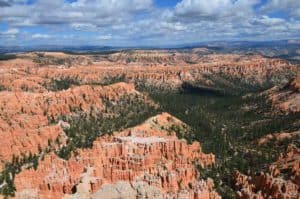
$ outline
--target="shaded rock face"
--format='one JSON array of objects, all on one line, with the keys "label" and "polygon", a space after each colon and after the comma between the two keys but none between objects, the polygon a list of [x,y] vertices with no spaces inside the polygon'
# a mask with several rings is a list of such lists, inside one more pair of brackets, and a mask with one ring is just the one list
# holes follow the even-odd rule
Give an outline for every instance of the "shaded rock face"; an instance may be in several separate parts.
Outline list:
[{"label": "shaded rock face", "polygon": [[237,193],[237,198],[245,199],[248,198],[275,198],[292,199],[296,199],[300,198],[300,149],[295,146],[291,145],[287,148],[287,152],[285,155],[281,155],[278,160],[274,163],[270,165],[269,169],[269,173],[261,173],[255,176],[248,176],[244,175],[237,171],[235,175],[236,181],[236,185],[239,190]]},{"label": "shaded rock face", "polygon": [[82,86],[71,88],[67,90],[56,92],[37,93],[27,92],[2,91],[0,97],[0,130],[1,134],[0,145],[0,158],[2,165],[6,161],[11,161],[14,155],[15,157],[30,153],[35,154],[39,153],[47,147],[58,148],[57,142],[63,145],[66,138],[63,129],[69,128],[69,124],[58,120],[61,115],[68,116],[76,115],[78,112],[91,113],[101,112],[105,107],[103,99],[113,101],[120,98],[125,95],[140,96],[142,95],[134,89],[134,85],[122,83],[118,83],[113,85],[103,87],[101,86]]},{"label": "shaded rock face", "polygon": [[[37,170],[25,170],[16,176],[15,183],[17,191],[16,196],[20,198],[25,198],[25,194],[30,190],[36,190],[31,197],[50,198],[75,197],[69,194],[83,194],[82,190],[85,190],[85,198],[91,198],[99,197],[104,198],[109,193],[113,194],[148,195],[166,198],[204,198],[220,198],[213,188],[213,184],[211,180],[198,180],[198,172],[193,164],[198,164],[205,168],[214,164],[215,158],[213,154],[204,154],[198,142],[189,145],[185,140],[179,140],[173,131],[169,130],[169,125],[183,125],[180,121],[166,113],[164,113],[155,117],[151,118],[141,125],[114,134],[100,137],[94,142],[92,149],[81,149],[76,151],[68,161],[59,158],[53,154],[47,155],[44,160],[40,162]],[[116,193],[115,190],[126,189],[128,188],[128,192]]]}]

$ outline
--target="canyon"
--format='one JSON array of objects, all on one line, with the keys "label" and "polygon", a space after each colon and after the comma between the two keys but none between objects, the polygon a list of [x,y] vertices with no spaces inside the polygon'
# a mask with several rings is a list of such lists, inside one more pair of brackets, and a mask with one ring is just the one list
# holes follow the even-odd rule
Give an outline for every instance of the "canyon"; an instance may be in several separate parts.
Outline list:
[{"label": "canyon", "polygon": [[[263,88],[284,82],[288,82],[292,76],[297,74],[298,68],[284,60],[276,59],[271,59],[256,55],[252,55],[246,56],[234,54],[208,55],[188,54],[180,55],[164,52],[151,52],[140,55],[141,51],[134,51],[128,55],[126,52],[119,55],[114,54],[108,57],[96,58],[83,56],[81,59],[89,59],[92,64],[88,65],[84,63],[71,62],[68,66],[62,64],[64,60],[71,56],[63,55],[67,57],[54,65],[50,65],[39,64],[43,61],[35,61],[40,55],[25,54],[14,60],[10,60],[1,65],[1,79],[0,86],[8,90],[26,90],[38,92],[44,92],[48,90],[46,85],[50,85],[52,80],[58,80],[71,79],[78,84],[108,84],[115,80],[124,81],[135,83],[141,86],[152,87],[163,90],[174,90],[182,88],[183,83],[187,83],[197,87],[217,90],[230,89],[235,90],[240,89],[234,82],[239,81],[243,85],[243,89],[250,89],[247,87],[258,87]],[[55,57],[50,52],[46,62],[52,62]],[[126,62],[124,57],[133,57],[133,62]],[[186,60],[195,59],[196,61],[192,64]],[[44,60],[47,54],[41,57],[40,59]]]},{"label": "canyon", "polygon": [[127,50],[109,53],[81,54],[70,54],[58,52],[34,52],[17,54],[15,59],[0,61],[0,197],[27,199],[32,198],[108,198],[206,199],[233,198],[299,198],[300,182],[299,132],[300,128],[300,71],[298,66],[281,59],[264,57],[260,55],[230,54],[215,53],[205,48],[197,48],[189,50]]}]

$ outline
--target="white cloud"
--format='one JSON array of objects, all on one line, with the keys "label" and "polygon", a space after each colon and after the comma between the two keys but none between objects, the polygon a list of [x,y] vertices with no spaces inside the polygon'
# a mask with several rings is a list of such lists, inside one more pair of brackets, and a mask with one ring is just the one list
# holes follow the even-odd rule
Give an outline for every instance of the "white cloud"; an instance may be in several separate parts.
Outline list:
[{"label": "white cloud", "polygon": [[34,39],[46,39],[51,38],[51,35],[45,34],[33,34],[32,37]]},{"label": "white cloud", "polygon": [[[41,24],[45,25],[70,24],[78,24],[93,23],[93,25],[100,26],[110,25],[115,23],[119,23],[129,19],[134,13],[151,9],[153,4],[152,0],[79,0],[72,3],[68,3],[63,0],[52,0],[50,1],[38,0],[34,5],[18,4],[15,3],[1,8],[0,17],[1,21],[6,21],[13,25],[20,25],[33,24],[37,25]],[[26,24],[21,23],[26,20]]]},{"label": "white cloud", "polygon": [[[5,31],[10,33],[0,33],[1,38],[0,42],[9,36],[21,38],[20,42],[26,40],[37,42],[55,42],[59,44],[69,43],[72,44],[112,44],[120,45],[133,44],[147,44],[151,45],[167,43],[181,43],[196,42],[206,40],[212,40],[260,38],[270,39],[280,37],[284,38],[289,37],[300,36],[299,28],[300,20],[295,16],[300,16],[300,0],[269,0],[259,12],[253,7],[262,0],[182,0],[173,7],[165,8],[157,8],[153,2],[155,0],[78,0],[72,3],[62,0],[36,0],[34,4],[28,5],[24,4],[24,0],[0,0],[0,22],[4,22],[8,24],[10,30]],[[270,17],[270,13],[275,10],[283,10],[289,12],[291,18]],[[38,27],[43,28],[43,34],[39,33],[33,34],[22,32],[23,26]],[[5,2],[5,7],[1,6],[1,2]],[[83,31],[92,33],[90,34],[82,33]]]}]

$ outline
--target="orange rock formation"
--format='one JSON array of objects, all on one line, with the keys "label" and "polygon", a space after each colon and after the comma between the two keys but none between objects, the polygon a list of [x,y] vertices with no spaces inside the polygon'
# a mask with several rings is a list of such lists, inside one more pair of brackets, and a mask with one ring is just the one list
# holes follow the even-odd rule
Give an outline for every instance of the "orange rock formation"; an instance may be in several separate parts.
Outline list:
[{"label": "orange rock formation", "polygon": [[269,167],[269,173],[261,173],[256,176],[248,176],[244,175],[239,172],[236,172],[235,177],[237,182],[236,184],[239,189],[237,194],[237,198],[245,199],[252,198],[256,198],[260,199],[269,198],[295,199],[300,198],[300,149],[292,145],[290,145],[287,150],[287,152],[285,155],[281,155],[278,160]]},{"label": "orange rock formation", "polygon": [[[162,51],[142,51],[122,52],[106,55],[75,56],[62,53],[30,53],[18,55],[18,59],[0,62],[0,171],[5,163],[11,161],[13,157],[31,153],[36,154],[50,146],[54,150],[61,146],[55,145],[54,141],[59,139],[61,144],[65,144],[64,126],[69,125],[57,120],[61,115],[74,115],[78,111],[89,113],[93,111],[101,112],[105,107],[103,99],[113,101],[125,95],[143,96],[147,103],[153,103],[140,93],[135,90],[133,84],[142,81],[145,86],[173,90],[179,89],[186,82],[215,89],[220,84],[235,88],[235,81],[261,86],[286,81],[292,76],[299,73],[299,68],[281,59],[271,59],[253,55],[246,56],[233,54],[207,54],[208,49],[194,49],[191,53]],[[194,168],[194,163],[199,163],[203,168],[214,164],[214,155],[202,153],[199,143],[195,142],[190,146],[185,140],[179,140],[169,128],[171,124],[181,125],[182,123],[175,118],[167,114],[162,114],[147,121],[141,125],[110,136],[99,137],[94,143],[92,149],[81,149],[76,151],[68,161],[59,158],[53,152],[45,156],[44,160],[40,160],[37,170],[24,170],[15,177],[16,198],[60,198],[64,197],[95,198],[104,197],[108,190],[120,197],[117,190],[125,187],[132,196],[142,193],[153,198],[183,198],[192,199],[219,198],[213,187],[213,180],[198,180],[198,171]],[[294,177],[288,180],[285,186],[271,179],[278,179],[274,175],[284,171],[272,169],[270,178],[264,174],[257,178],[260,184],[241,174],[237,174],[238,184],[242,190],[238,197],[257,196],[289,196],[293,198],[295,194],[294,190],[299,189],[299,174],[294,174],[298,172],[299,160],[292,171]],[[283,111],[292,112],[299,112],[299,80],[296,79],[287,87],[282,90],[274,90],[270,96],[273,106]],[[65,79],[75,80],[79,85],[70,85],[70,89],[52,92],[51,86],[55,80]],[[99,86],[99,84],[110,84],[113,78],[125,79],[130,84],[120,83],[108,86]],[[255,190],[262,190],[261,193],[254,193]]]},{"label": "orange rock formation", "polygon": [[67,90],[56,92],[35,93],[31,92],[20,92],[2,91],[0,97],[0,129],[1,133],[0,146],[0,159],[2,164],[11,160],[13,156],[19,156],[22,154],[36,154],[47,147],[48,147],[49,143],[53,143],[56,139],[61,139],[60,143],[64,144],[64,133],[60,123],[51,124],[52,120],[57,121],[58,117],[62,115],[69,115],[76,114],[76,110],[87,113],[94,111],[102,111],[104,107],[103,98],[113,101],[125,95],[140,96],[142,95],[134,89],[134,84],[118,83],[110,86],[82,86],[71,88]]},{"label": "orange rock formation", "polygon": [[175,136],[175,132],[168,130],[169,124],[181,125],[180,121],[166,113],[164,113],[148,120],[142,125],[116,133],[111,136],[106,136],[98,138],[93,144],[93,148],[89,149],[78,150],[68,161],[59,158],[53,154],[47,155],[43,161],[41,161],[36,171],[32,169],[23,171],[15,177],[15,181],[17,192],[17,197],[22,198],[30,198],[34,197],[45,198],[60,198],[67,194],[76,193],[82,177],[91,168],[88,186],[88,190],[90,190],[90,195],[106,184],[112,184],[120,181],[139,182],[146,182],[149,186],[153,186],[159,188],[165,196],[169,195],[179,199],[179,195],[186,199],[215,198],[219,198],[218,194],[213,190],[213,184],[209,181],[198,180],[197,176],[198,172],[193,165],[194,162],[200,164],[203,168],[214,164],[215,159],[213,154],[204,154],[198,142],[189,145],[185,140],[180,140]]},{"label": "orange rock formation", "polygon": [[272,104],[274,108],[275,109],[281,111],[285,113],[295,113],[300,112],[300,76],[298,76],[298,77],[289,82],[287,85],[282,88],[276,87],[273,88],[267,91],[268,97]]},{"label": "orange rock formation", "polygon": [[[178,53],[173,54],[168,52],[160,51],[149,53],[137,51],[129,54],[123,52],[107,56],[109,57],[91,58],[90,63],[87,65],[71,61],[70,66],[60,65],[60,62],[56,65],[36,63],[32,61],[38,59],[30,55],[23,55],[23,59],[19,59],[0,62],[0,86],[8,90],[22,90],[38,92],[45,92],[47,89],[46,85],[50,83],[52,79],[60,79],[67,78],[76,79],[80,84],[105,83],[105,79],[110,79],[113,77],[123,77],[128,81],[135,82],[133,81],[143,80],[147,86],[152,86],[164,89],[179,89],[184,81],[202,86],[215,87],[218,82],[228,86],[235,87],[234,83],[229,81],[228,77],[247,84],[260,86],[271,83],[272,84],[284,81],[288,81],[290,77],[299,72],[299,68],[283,60],[277,59],[271,59],[252,55],[246,56],[231,54],[230,55],[216,54],[205,55]],[[73,56],[67,55],[63,55],[68,59],[73,59]],[[131,62],[126,62],[127,59],[135,60]],[[48,61],[46,63],[51,63],[54,61]],[[88,58],[84,56],[83,60]]]}]

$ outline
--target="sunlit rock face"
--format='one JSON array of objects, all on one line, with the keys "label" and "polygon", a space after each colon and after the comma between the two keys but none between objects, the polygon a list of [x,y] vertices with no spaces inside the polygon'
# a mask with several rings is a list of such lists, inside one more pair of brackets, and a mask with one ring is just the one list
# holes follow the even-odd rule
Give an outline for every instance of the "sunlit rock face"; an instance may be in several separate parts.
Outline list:
[{"label": "sunlit rock face", "polygon": [[75,115],[81,112],[88,114],[98,112],[102,112],[105,108],[104,99],[114,101],[119,99],[126,95],[145,99],[145,103],[152,103],[142,96],[142,94],[136,91],[133,84],[117,83],[116,84],[107,86],[80,86],[61,91],[40,93],[12,91],[2,91],[0,97],[0,129],[1,133],[0,138],[0,158],[2,165],[7,161],[11,161],[13,157],[17,157],[23,155],[36,154],[40,153],[46,148],[55,148],[60,147],[55,143],[59,142],[61,146],[65,143],[66,137],[63,128],[69,125],[59,120],[59,116],[70,116]]},{"label": "sunlit rock face", "polygon": [[50,198],[75,197],[76,194],[81,195],[87,198],[101,198],[107,196],[108,193],[114,194],[120,188],[128,190],[118,194],[126,195],[127,199],[140,193],[141,190],[144,190],[143,194],[165,198],[220,198],[213,188],[213,182],[210,180],[198,180],[198,170],[194,166],[199,163],[203,168],[214,165],[215,161],[214,154],[204,154],[198,142],[189,145],[184,139],[179,140],[173,131],[168,128],[172,125],[183,125],[180,121],[166,113],[151,118],[141,125],[119,132],[115,132],[113,135],[100,137],[94,142],[92,149],[84,149],[76,151],[69,160],[63,160],[52,154],[47,155],[40,163],[37,169],[25,170],[16,176],[15,181],[17,192],[17,197],[22,198],[31,197]]}]

